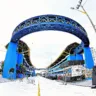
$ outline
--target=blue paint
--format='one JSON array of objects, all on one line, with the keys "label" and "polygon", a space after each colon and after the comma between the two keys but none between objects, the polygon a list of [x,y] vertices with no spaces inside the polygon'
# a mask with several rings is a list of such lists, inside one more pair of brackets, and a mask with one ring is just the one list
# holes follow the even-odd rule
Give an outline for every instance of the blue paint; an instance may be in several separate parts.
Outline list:
[{"label": "blue paint", "polygon": [[93,78],[89,77],[84,80],[93,80],[91,79]]},{"label": "blue paint", "polygon": [[[23,64],[23,55],[21,53],[17,53],[17,63],[16,70],[21,70],[20,67],[21,64]],[[15,77],[19,78],[23,78],[24,77],[23,74],[19,73],[15,75],[17,76]]]},{"label": "blue paint", "polygon": [[19,65],[23,64],[23,54],[19,53],[18,54],[17,64]]},{"label": "blue paint", "polygon": [[81,45],[80,43],[80,46],[77,47],[76,52],[79,53],[83,50],[82,43],[85,47],[86,46],[89,46],[89,40],[87,34],[85,30],[80,24],[73,20],[69,18],[64,16],[56,15],[48,14],[50,15],[44,15],[36,16],[26,20],[25,21],[20,23],[15,29],[13,32],[11,40],[13,42],[18,42],[19,39],[24,36],[31,33],[36,32],[42,31],[45,30],[56,30],[69,33],[74,35],[81,39],[82,41]]},{"label": "blue paint", "polygon": [[[16,79],[16,71],[17,57],[17,51],[16,53],[17,49],[17,43],[14,43],[10,42],[7,50],[6,57],[4,62],[3,75],[4,78],[11,78]],[[9,70],[12,68],[14,68],[14,73],[13,74],[9,74]]]},{"label": "blue paint", "polygon": [[94,64],[93,58],[91,52],[90,48],[88,47],[84,47],[84,51],[85,59],[85,64],[86,68],[91,69],[93,68]]},{"label": "blue paint", "polygon": [[17,74],[16,77],[19,78],[24,78],[24,74],[20,73],[21,74]]},{"label": "blue paint", "polygon": [[35,70],[33,68],[33,72],[32,75],[35,76],[36,76]]},{"label": "blue paint", "polygon": [[76,59],[75,55],[70,55],[67,57],[67,61],[72,60],[76,60]]},{"label": "blue paint", "polygon": [[76,60],[83,60],[83,58],[82,54],[76,54]]}]

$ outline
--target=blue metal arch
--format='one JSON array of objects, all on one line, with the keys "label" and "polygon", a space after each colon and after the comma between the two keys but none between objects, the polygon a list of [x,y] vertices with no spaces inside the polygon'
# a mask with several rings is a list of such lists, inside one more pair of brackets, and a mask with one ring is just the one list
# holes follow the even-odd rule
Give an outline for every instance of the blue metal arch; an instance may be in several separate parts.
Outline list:
[{"label": "blue metal arch", "polygon": [[24,36],[31,33],[39,31],[48,30],[56,30],[65,32],[70,33],[76,36],[82,40],[82,43],[77,47],[79,48],[76,48],[80,50],[76,50],[78,54],[82,49],[82,44],[85,46],[89,46],[89,40],[87,36],[87,34],[85,30],[80,24],[73,20],[67,17],[62,16],[58,15],[41,15],[39,16],[33,17],[24,21],[17,26],[13,32],[11,40],[11,42],[16,42],[14,43],[18,42],[19,39]]},{"label": "blue metal arch", "polygon": [[[12,78],[16,79],[16,65],[18,62],[18,57],[20,60],[20,56],[19,58],[17,50],[18,44],[18,40],[22,37],[28,34],[39,31],[48,30],[57,30],[70,33],[76,36],[82,40],[81,44],[74,50],[74,54],[76,54],[77,57],[79,55],[75,53],[77,53],[78,53],[84,49],[85,60],[86,64],[86,68],[87,68],[91,69],[94,65],[91,52],[89,46],[88,48],[89,44],[89,40],[87,36],[87,34],[83,27],[75,21],[69,18],[63,16],[55,15],[42,15],[40,16],[34,17],[27,20],[26,20],[18,25],[13,32],[12,36],[11,41],[9,44],[8,49],[6,55],[5,62],[4,60],[3,76],[5,78]],[[14,67],[14,72],[11,73],[13,74],[9,74],[10,69],[13,69]]]}]

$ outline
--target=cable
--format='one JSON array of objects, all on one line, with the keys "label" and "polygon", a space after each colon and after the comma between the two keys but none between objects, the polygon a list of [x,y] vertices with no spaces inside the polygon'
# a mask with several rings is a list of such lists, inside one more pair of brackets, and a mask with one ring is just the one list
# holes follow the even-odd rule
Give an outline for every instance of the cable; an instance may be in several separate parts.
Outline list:
[{"label": "cable", "polygon": [[83,5],[84,6],[87,2],[89,0],[86,0]]}]

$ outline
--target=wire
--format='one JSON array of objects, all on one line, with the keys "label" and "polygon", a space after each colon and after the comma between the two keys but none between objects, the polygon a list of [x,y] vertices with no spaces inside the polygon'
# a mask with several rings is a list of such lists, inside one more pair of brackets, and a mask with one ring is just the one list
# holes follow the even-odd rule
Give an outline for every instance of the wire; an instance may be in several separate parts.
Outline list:
[{"label": "wire", "polygon": [[83,5],[84,6],[87,2],[89,0],[86,0]]},{"label": "wire", "polygon": [[[92,26],[85,26],[88,27],[94,27]],[[96,25],[94,25],[95,26],[96,28]]]}]

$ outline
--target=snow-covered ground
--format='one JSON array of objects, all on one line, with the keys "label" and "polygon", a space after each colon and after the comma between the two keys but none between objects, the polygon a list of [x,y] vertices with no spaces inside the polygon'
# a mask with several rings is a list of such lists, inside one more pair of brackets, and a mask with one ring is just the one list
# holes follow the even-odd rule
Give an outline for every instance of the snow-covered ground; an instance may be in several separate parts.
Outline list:
[{"label": "snow-covered ground", "polygon": [[[66,84],[69,84],[79,86],[88,87],[92,87],[92,79],[88,79],[90,80],[77,81],[73,82],[69,82]],[[59,82],[64,83],[64,81],[60,80],[56,80]]]},{"label": "snow-covered ground", "polygon": [[19,80],[8,82],[4,83],[0,83],[0,96],[37,96],[38,88],[38,84],[37,86],[38,82],[37,81],[35,85],[31,83],[29,83],[29,82],[26,77],[25,79],[24,77],[23,81]]},{"label": "snow-covered ground", "polygon": [[49,80],[45,78],[39,77],[40,83],[41,92],[41,96],[96,96],[96,89],[92,89],[89,87],[85,87],[72,85],[70,84],[64,85],[63,83],[54,81],[55,80],[51,81],[53,80]]},{"label": "snow-covered ground", "polygon": [[40,92],[41,96],[96,96],[96,89],[92,89],[89,87],[76,86],[74,85],[69,84],[65,85],[61,82],[58,82],[54,80],[50,80],[39,76],[35,78],[35,85],[31,83],[28,82],[27,78],[24,78],[23,81],[18,80],[4,83],[0,83],[0,96],[38,96],[38,81],[40,85]]},{"label": "snow-covered ground", "polygon": [[1,83],[10,82],[10,80],[3,78],[2,77],[0,74],[0,85]]}]

